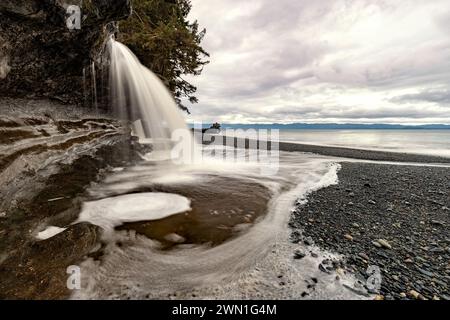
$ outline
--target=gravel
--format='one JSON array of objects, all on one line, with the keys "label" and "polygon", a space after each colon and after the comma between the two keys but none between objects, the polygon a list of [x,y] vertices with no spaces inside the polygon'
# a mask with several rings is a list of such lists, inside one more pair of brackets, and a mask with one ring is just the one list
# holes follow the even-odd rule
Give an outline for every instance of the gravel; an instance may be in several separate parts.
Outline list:
[{"label": "gravel", "polygon": [[[306,205],[298,202],[289,224],[292,228],[291,241],[296,242],[302,241],[306,244],[314,244],[326,250],[342,254],[344,258],[337,265],[352,273],[366,285],[370,274],[367,269],[371,266],[378,267],[381,272],[381,287],[373,292],[378,294],[377,299],[448,299],[450,295],[449,289],[450,275],[450,168],[358,163],[343,163],[339,174],[339,184],[322,189],[309,195]],[[329,268],[322,267],[325,272],[329,272]]]}]

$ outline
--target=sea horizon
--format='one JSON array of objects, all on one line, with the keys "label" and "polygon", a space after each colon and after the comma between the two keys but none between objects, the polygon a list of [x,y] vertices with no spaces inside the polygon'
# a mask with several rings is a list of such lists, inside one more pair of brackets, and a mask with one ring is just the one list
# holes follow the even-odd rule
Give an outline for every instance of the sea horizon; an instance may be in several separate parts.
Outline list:
[{"label": "sea horizon", "polygon": [[[222,128],[238,129],[241,128],[265,129],[296,130],[305,129],[332,130],[336,129],[340,130],[344,129],[359,130],[369,129],[374,130],[446,130],[450,130],[450,124],[441,123],[425,124],[409,124],[387,123],[335,123],[331,122],[323,123],[304,123],[300,122],[284,123],[228,123],[226,122],[222,123],[218,122]],[[191,128],[200,125],[204,128],[208,128],[214,124],[214,122],[206,122],[202,123],[192,122],[188,122],[188,126]]]},{"label": "sea horizon", "polygon": [[[370,125],[351,125],[323,124],[309,125],[296,123],[289,125],[273,124],[269,125],[265,124],[221,124],[221,134],[228,136],[235,136],[237,130],[241,131],[240,135],[258,135],[260,130],[268,134],[267,139],[282,142],[330,147],[350,148],[355,149],[403,153],[445,157],[450,159],[450,126],[440,125],[422,125],[417,127],[413,127],[401,125],[388,125],[384,124]],[[211,124],[203,124],[202,129],[211,127]],[[274,135],[273,130],[278,130],[277,135]]]}]

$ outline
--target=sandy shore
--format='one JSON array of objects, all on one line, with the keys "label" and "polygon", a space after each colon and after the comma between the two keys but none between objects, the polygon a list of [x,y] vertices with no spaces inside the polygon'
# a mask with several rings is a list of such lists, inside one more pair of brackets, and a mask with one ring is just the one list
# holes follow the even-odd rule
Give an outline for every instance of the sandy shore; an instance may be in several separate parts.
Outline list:
[{"label": "sandy shore", "polygon": [[358,163],[343,163],[342,168],[338,174],[340,184],[322,189],[309,195],[307,204],[298,204],[289,224],[293,228],[292,241],[303,241],[307,244],[315,244],[324,249],[343,254],[343,262],[335,266],[353,273],[366,285],[369,275],[367,271],[369,266],[379,267],[381,272],[381,289],[372,291],[387,299],[450,299],[450,227],[450,168]]}]

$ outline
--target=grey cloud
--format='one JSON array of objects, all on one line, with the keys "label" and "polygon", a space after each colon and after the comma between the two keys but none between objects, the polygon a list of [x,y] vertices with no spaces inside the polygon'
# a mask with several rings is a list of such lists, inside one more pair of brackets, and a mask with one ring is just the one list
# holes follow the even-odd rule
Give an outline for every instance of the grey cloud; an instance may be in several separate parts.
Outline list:
[{"label": "grey cloud", "polygon": [[443,90],[429,90],[423,91],[419,93],[413,94],[407,94],[395,97],[391,100],[394,102],[404,103],[411,102],[429,102],[441,104],[450,104],[450,89],[445,89]]},{"label": "grey cloud", "polygon": [[[200,103],[191,108],[193,119],[225,119],[229,121],[276,121],[289,122],[304,119],[322,121],[329,119],[362,119],[412,121],[440,118],[442,122],[450,122],[448,112],[450,85],[450,13],[447,0],[426,1],[422,0],[363,0],[359,1],[331,0],[314,1],[304,0],[252,0],[213,0],[207,1],[193,0],[193,18],[198,19],[201,26],[207,29],[205,47],[211,54],[211,63],[206,67],[202,76],[188,79],[199,87],[198,96]],[[415,94],[404,94],[404,92],[419,92]]]},{"label": "grey cloud", "polygon": [[372,119],[395,118],[412,118],[416,119],[432,117],[442,117],[446,115],[449,116],[445,112],[437,110],[425,110],[421,108],[412,108],[397,110],[399,109],[390,109],[368,110],[363,110],[352,108],[347,109],[333,110],[326,110],[321,112],[321,116],[332,118],[365,118]]},{"label": "grey cloud", "polygon": [[444,12],[437,15],[436,20],[435,20],[437,25],[438,25],[446,35],[450,34],[450,10],[448,7],[446,12],[445,10]]},{"label": "grey cloud", "polygon": [[426,110],[420,107],[411,107],[411,106],[393,109],[391,108],[385,108],[375,109],[347,106],[341,106],[338,105],[325,108],[321,106],[303,106],[289,107],[274,111],[271,115],[278,115],[298,118],[305,117],[334,118],[356,119],[361,118],[373,119],[390,118],[413,118],[415,119],[433,117],[450,117],[448,111],[441,109]]}]

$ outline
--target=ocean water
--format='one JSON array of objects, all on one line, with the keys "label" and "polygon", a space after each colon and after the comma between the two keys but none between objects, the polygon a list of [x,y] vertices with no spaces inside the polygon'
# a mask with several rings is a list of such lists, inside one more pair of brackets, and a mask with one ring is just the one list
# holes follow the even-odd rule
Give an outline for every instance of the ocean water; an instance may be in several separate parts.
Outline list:
[{"label": "ocean water", "polygon": [[280,130],[280,141],[329,146],[333,146],[374,150],[379,150],[395,152],[400,152],[443,156],[450,157],[450,130],[366,130],[362,129],[356,130],[304,130],[299,129],[295,130]]}]

